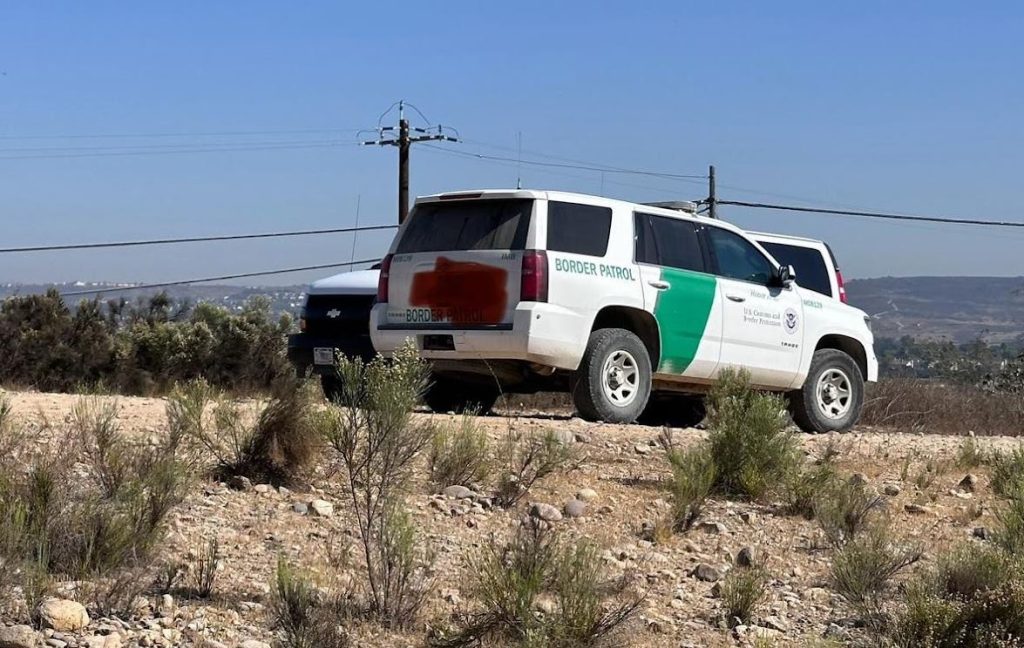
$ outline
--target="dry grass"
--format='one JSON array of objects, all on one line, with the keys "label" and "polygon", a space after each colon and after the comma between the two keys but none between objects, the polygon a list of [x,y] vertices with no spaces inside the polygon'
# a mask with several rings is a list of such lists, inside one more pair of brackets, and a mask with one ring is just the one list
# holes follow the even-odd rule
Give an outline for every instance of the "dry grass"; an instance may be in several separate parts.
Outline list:
[{"label": "dry grass", "polygon": [[979,435],[1021,436],[1024,432],[1024,397],[1007,394],[995,394],[973,387],[909,378],[892,378],[870,385],[860,421],[862,425],[888,427],[900,430],[936,434],[964,435],[972,431]]}]

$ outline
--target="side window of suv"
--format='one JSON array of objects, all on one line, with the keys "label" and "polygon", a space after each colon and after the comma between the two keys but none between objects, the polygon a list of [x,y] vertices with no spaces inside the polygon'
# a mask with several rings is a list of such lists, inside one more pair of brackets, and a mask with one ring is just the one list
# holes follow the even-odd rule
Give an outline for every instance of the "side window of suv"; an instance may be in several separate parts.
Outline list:
[{"label": "side window of suv", "polygon": [[635,256],[637,262],[700,272],[706,272],[696,224],[690,221],[648,214],[635,213],[636,251]]},{"label": "side window of suv", "polygon": [[774,266],[757,248],[740,236],[728,230],[713,226],[706,229],[711,250],[717,262],[717,272],[720,276],[764,285],[768,284],[775,271]]},{"label": "side window of suv", "polygon": [[612,209],[605,207],[554,201],[549,201],[547,225],[548,230],[547,250],[557,251],[591,256],[604,257],[607,251],[612,217]]}]

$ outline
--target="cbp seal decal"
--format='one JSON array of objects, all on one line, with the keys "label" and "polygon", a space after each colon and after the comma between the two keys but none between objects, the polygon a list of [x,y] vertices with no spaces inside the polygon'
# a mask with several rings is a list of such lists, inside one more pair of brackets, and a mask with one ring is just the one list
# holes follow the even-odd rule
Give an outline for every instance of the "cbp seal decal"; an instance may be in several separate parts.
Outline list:
[{"label": "cbp seal decal", "polygon": [[795,334],[799,326],[799,318],[797,313],[793,308],[788,308],[785,312],[783,322],[783,327],[788,334]]}]

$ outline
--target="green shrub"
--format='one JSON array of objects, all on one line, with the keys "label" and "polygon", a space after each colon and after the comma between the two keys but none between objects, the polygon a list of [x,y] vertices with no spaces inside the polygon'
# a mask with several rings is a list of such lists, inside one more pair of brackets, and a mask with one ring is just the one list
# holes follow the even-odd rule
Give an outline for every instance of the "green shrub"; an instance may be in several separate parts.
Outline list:
[{"label": "green shrub", "polygon": [[495,492],[495,501],[500,507],[509,508],[515,506],[537,481],[567,467],[573,459],[573,453],[570,447],[559,440],[550,429],[541,434],[520,434],[510,427],[498,454],[504,461]]},{"label": "green shrub", "polygon": [[957,452],[956,465],[961,468],[966,469],[970,469],[975,468],[986,463],[987,456],[974,437],[968,436],[960,445]]},{"label": "green shrub", "polygon": [[348,637],[338,624],[335,611],[325,597],[314,585],[309,576],[290,566],[284,557],[279,557],[273,585],[270,609],[275,626],[284,633],[283,648],[344,648],[349,645]]},{"label": "green shrub", "polygon": [[920,576],[908,585],[888,633],[896,646],[907,647],[1014,646],[1024,637],[1024,586],[1019,567],[998,549],[964,545],[940,559],[935,569]]},{"label": "green shrub", "polygon": [[667,454],[672,468],[671,495],[671,517],[673,530],[679,532],[689,531],[698,518],[715,482],[716,468],[707,448],[703,446],[696,446],[685,451],[673,450]]},{"label": "green shrub", "polygon": [[831,462],[823,462],[815,465],[805,465],[800,469],[791,471],[784,482],[782,495],[786,511],[793,515],[799,515],[809,520],[815,519],[817,504],[823,493],[828,493],[835,489],[838,478],[835,468]]},{"label": "green shrub", "polygon": [[1000,524],[994,535],[996,543],[1010,554],[1017,555],[1024,557],[1024,482],[1016,482],[1012,487],[1008,487],[1004,492],[1006,500],[996,512],[997,518]]},{"label": "green shrub", "polygon": [[767,591],[768,576],[763,567],[753,566],[749,567],[737,567],[729,571],[722,583],[720,594],[722,602],[722,613],[725,620],[730,626],[740,623],[749,623],[757,607],[765,598]]},{"label": "green shrub", "polygon": [[438,488],[444,488],[450,485],[459,485],[467,487],[477,487],[487,481],[491,470],[487,433],[477,426],[475,417],[470,412],[462,416],[459,426],[455,428],[443,425],[438,427],[433,437],[429,459],[430,479]]},{"label": "green shrub", "polygon": [[192,577],[193,591],[198,597],[205,599],[210,597],[215,586],[220,558],[220,548],[219,541],[215,537],[198,544],[191,553],[192,565],[189,571]]},{"label": "green shrub", "polygon": [[830,573],[833,585],[838,593],[859,608],[872,611],[878,610],[892,578],[899,572],[920,559],[921,551],[915,547],[906,546],[892,539],[890,529],[884,524],[874,524],[841,545],[834,554]]},{"label": "green shrub", "polygon": [[870,490],[866,485],[850,480],[831,479],[822,483],[821,488],[814,500],[814,514],[828,541],[833,547],[839,547],[848,543],[857,537],[881,512],[885,503],[885,499]]},{"label": "green shrub", "polygon": [[[628,595],[626,580],[611,581],[605,580],[596,548],[588,543],[570,545],[559,542],[552,530],[539,525],[521,526],[507,545],[491,542],[471,559],[470,574],[480,611],[466,617],[456,630],[434,639],[433,645],[450,647],[484,645],[503,640],[522,646],[548,646],[563,647],[596,645],[604,640],[634,614],[642,601],[642,597]],[[543,614],[536,613],[543,599],[546,603]]]},{"label": "green shrub", "polygon": [[991,459],[991,485],[994,492],[999,495],[1006,495],[1016,491],[1024,480],[1024,446],[1019,446],[1008,453],[994,453]]},{"label": "green shrub", "polygon": [[715,491],[728,496],[755,499],[780,490],[790,474],[800,466],[802,457],[796,438],[788,431],[784,403],[779,396],[758,392],[750,386],[749,373],[729,371],[722,373],[708,398],[709,410],[706,423],[709,429],[708,442],[716,470]]},{"label": "green shrub", "polygon": [[378,358],[367,364],[358,359],[337,358],[341,389],[337,402],[329,405],[315,419],[315,425],[337,454],[346,472],[348,491],[357,522],[367,575],[367,600],[369,612],[389,625],[399,627],[409,626],[417,615],[425,593],[425,555],[413,550],[416,543],[411,521],[399,508],[407,491],[413,463],[435,434],[432,425],[412,419],[412,411],[419,401],[428,380],[429,370],[412,345],[406,345],[395,352],[393,361]]}]

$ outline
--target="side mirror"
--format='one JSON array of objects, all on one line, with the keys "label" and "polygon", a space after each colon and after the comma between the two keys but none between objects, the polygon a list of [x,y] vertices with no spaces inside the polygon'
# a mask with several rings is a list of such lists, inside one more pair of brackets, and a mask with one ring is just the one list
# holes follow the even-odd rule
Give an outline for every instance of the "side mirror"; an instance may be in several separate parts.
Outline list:
[{"label": "side mirror", "polygon": [[780,266],[779,271],[778,280],[781,285],[788,288],[796,279],[796,271],[792,265]]}]

